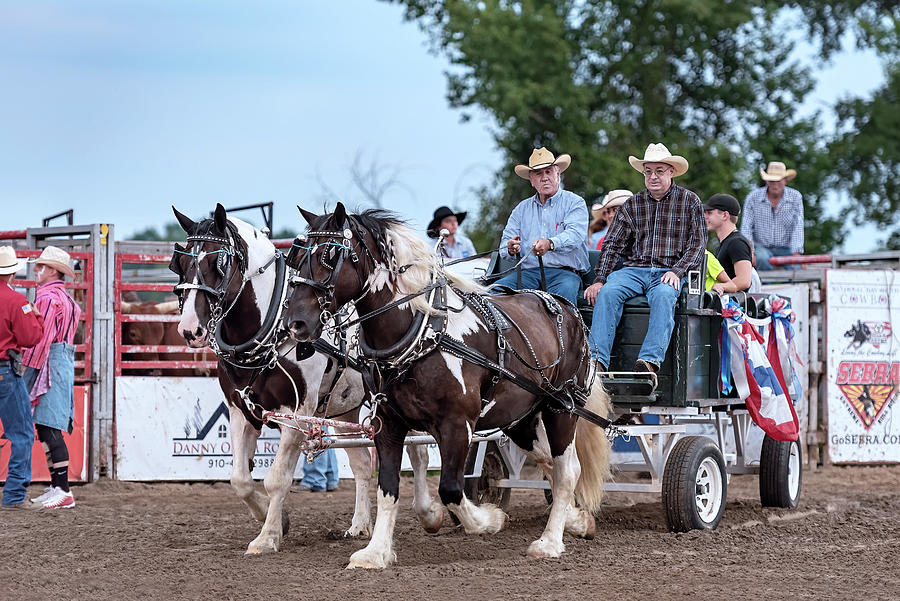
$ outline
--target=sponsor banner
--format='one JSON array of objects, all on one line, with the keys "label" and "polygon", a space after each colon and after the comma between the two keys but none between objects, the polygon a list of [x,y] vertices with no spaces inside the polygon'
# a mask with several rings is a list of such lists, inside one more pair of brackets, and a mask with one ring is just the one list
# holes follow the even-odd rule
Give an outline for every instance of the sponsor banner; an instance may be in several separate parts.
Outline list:
[{"label": "sponsor banner", "polygon": [[828,439],[829,457],[833,463],[869,463],[900,462],[900,420],[894,420],[900,388],[900,339],[895,329],[900,326],[900,279],[895,281],[897,273],[893,271],[859,270],[828,270],[826,274],[827,320],[826,324],[828,403]]},{"label": "sponsor banner", "polygon": [[[228,408],[217,379],[198,377],[154,377],[122,376],[116,378],[116,477],[121,480],[230,480],[233,462]],[[252,473],[253,479],[262,479],[272,464],[280,442],[278,429],[264,427],[258,440]],[[343,449],[336,449],[342,479],[352,477],[346,454]],[[301,478],[304,460],[302,455],[294,474],[295,478]]]},{"label": "sponsor banner", "polygon": [[[69,480],[75,482],[83,482],[87,480],[88,449],[90,438],[89,432],[90,398],[88,385],[76,385],[74,389],[74,397],[75,403],[72,433],[62,432],[69,454]],[[46,456],[40,442],[36,438],[32,450],[32,482],[49,482],[50,478]],[[3,438],[0,442],[0,480],[5,481],[7,476],[9,455],[9,442]],[[0,425],[0,433],[2,433],[2,425]]]}]

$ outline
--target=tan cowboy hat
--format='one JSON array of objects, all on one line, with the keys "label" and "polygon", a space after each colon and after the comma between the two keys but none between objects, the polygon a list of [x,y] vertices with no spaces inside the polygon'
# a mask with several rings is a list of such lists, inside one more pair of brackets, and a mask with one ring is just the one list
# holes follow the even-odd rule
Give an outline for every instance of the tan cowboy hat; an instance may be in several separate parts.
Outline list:
[{"label": "tan cowboy hat", "polygon": [[14,248],[10,246],[0,246],[0,275],[4,275],[16,273],[23,269],[27,263],[27,259],[18,259],[15,252]]},{"label": "tan cowboy hat", "polygon": [[787,169],[783,162],[769,162],[766,170],[760,169],[760,176],[765,181],[782,181],[780,180],[790,181],[796,177],[797,172],[793,169]]},{"label": "tan cowboy hat", "polygon": [[630,190],[623,189],[609,191],[599,204],[601,209],[616,207],[623,205],[633,194]]},{"label": "tan cowboy hat", "polygon": [[629,162],[633,168],[640,172],[643,172],[644,163],[663,163],[671,165],[674,169],[674,178],[682,175],[688,171],[689,165],[688,161],[683,157],[676,155],[672,155],[664,144],[660,143],[650,143],[647,148],[643,159],[639,159],[634,156],[629,156]]},{"label": "tan cowboy hat", "polygon": [[59,248],[54,246],[46,246],[38,258],[33,261],[36,264],[42,264],[47,265],[68,276],[74,278],[74,272],[70,265],[70,254]]},{"label": "tan cowboy hat", "polygon": [[571,157],[567,154],[562,154],[557,158],[548,150],[544,146],[533,151],[528,161],[528,165],[519,165],[515,166],[514,170],[517,175],[522,178],[528,180],[530,172],[545,168],[555,164],[559,167],[560,172],[566,171],[571,162]]}]

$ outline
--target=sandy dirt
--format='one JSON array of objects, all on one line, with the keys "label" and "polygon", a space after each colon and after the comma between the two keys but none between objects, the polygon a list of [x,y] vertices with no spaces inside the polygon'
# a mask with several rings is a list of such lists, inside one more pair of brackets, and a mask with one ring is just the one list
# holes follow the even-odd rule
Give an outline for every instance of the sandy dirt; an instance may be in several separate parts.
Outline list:
[{"label": "sandy dirt", "polygon": [[567,552],[560,559],[536,561],[524,557],[528,544],[540,535],[548,511],[541,492],[514,491],[509,509],[510,523],[503,532],[490,536],[469,536],[447,525],[436,536],[423,533],[410,508],[410,480],[405,478],[396,538],[398,564],[382,572],[344,571],[349,555],[365,542],[340,538],[352,515],[352,482],[344,481],[335,493],[292,492],[288,500],[292,526],[280,553],[254,557],[242,554],[259,529],[227,484],[142,484],[105,481],[74,488],[78,507],[62,511],[0,511],[0,599],[14,601],[115,599],[148,601],[182,599],[464,599],[472,600],[633,598],[638,599],[824,599],[897,598],[900,592],[900,467],[832,467],[805,474],[800,507],[795,510],[761,508],[755,476],[732,477],[725,516],[716,532],[668,533],[659,496],[611,493],[598,520],[597,536],[592,542],[566,537]]}]

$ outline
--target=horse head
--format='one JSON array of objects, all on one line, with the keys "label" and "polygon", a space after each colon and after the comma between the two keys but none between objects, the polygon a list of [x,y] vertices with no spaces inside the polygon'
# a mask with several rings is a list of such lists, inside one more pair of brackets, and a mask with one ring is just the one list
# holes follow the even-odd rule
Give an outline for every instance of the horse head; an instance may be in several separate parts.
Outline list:
[{"label": "horse head", "polygon": [[296,274],[291,279],[291,289],[288,306],[284,313],[284,325],[298,342],[308,342],[316,339],[321,335],[324,325],[340,307],[362,295],[370,272],[377,267],[381,254],[374,235],[362,225],[357,216],[348,215],[343,204],[339,202],[333,213],[320,216],[298,207],[308,226],[306,233],[298,235],[293,242],[287,261]]},{"label": "horse head", "polygon": [[[210,330],[223,320],[239,300],[249,279],[248,275],[266,264],[266,260],[275,252],[274,246],[263,233],[241,220],[227,216],[226,209],[218,203],[212,217],[196,223],[173,207],[177,220],[187,234],[187,245],[176,244],[169,269],[180,277],[175,289],[182,315],[177,328],[191,347],[199,348],[209,345]],[[251,284],[248,297],[252,297],[257,306],[264,306],[269,299],[260,297]],[[246,321],[253,321],[248,314]]]}]

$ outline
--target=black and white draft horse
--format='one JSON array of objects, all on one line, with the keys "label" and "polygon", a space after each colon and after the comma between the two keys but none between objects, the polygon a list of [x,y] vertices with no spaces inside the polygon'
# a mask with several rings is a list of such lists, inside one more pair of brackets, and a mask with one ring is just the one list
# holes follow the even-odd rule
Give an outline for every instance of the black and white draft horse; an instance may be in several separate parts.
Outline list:
[{"label": "black and white draft horse", "polygon": [[[301,360],[295,355],[294,344],[281,327],[281,310],[290,273],[283,256],[264,233],[249,224],[228,214],[221,205],[217,205],[213,218],[196,222],[172,208],[178,221],[187,234],[187,246],[177,245],[169,268],[180,277],[176,290],[180,297],[181,319],[177,329],[193,348],[212,346],[218,356],[218,380],[229,406],[233,461],[231,483],[240,498],[247,504],[253,517],[264,523],[259,535],[247,546],[247,555],[278,551],[288,527],[284,504],[300,454],[299,444],[306,434],[283,426],[278,451],[261,487],[251,478],[251,466],[262,427],[262,411],[294,412],[300,415],[314,415],[318,407],[330,417],[356,422],[364,391],[358,371],[337,369],[337,362],[317,352]],[[370,536],[371,530],[369,489],[372,475],[370,450],[366,448],[347,448],[356,486],[356,507],[347,536]],[[443,516],[441,505],[430,497],[425,479],[428,457],[424,447],[409,452],[416,479],[414,507],[426,531],[439,530]]]},{"label": "black and white draft horse", "polygon": [[[495,533],[503,527],[507,516],[494,505],[475,506],[464,494],[465,461],[473,432],[501,429],[542,467],[551,481],[553,501],[546,529],[526,552],[531,557],[557,557],[564,551],[563,532],[591,539],[595,530],[594,512],[599,509],[603,483],[609,472],[609,442],[603,429],[578,418],[541,390],[569,391],[580,388],[585,408],[603,416],[609,413],[609,399],[598,380],[594,386],[585,330],[573,307],[548,296],[528,292],[489,297],[476,283],[444,272],[429,245],[391,213],[374,209],[350,216],[339,202],[334,213],[319,216],[300,209],[309,226],[305,236],[298,237],[290,264],[297,270],[284,319],[294,339],[304,343],[320,337],[330,314],[349,302],[355,303],[360,321],[360,356],[374,366],[372,378],[383,399],[376,407],[381,426],[374,439],[380,463],[375,529],[368,545],[352,555],[348,568],[384,568],[397,560],[392,543],[398,504],[400,462],[404,438],[410,429],[430,432],[439,445],[442,467],[438,492],[445,506],[457,517],[467,533]],[[532,383],[530,392],[494,370],[472,361],[468,348]],[[437,344],[438,340],[459,342],[452,348]]]}]

